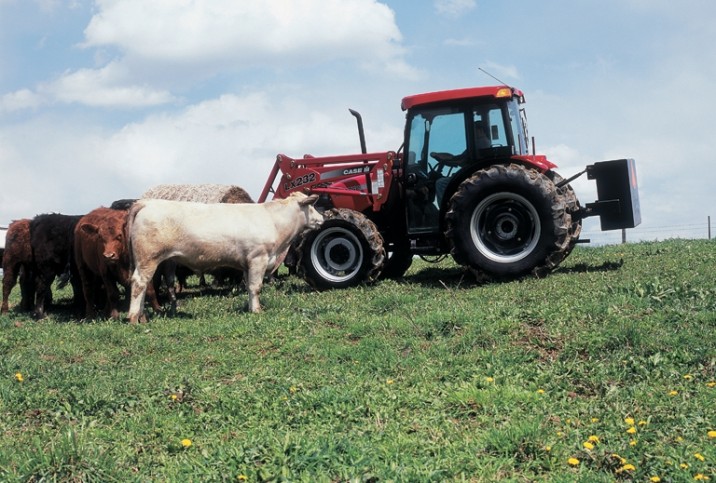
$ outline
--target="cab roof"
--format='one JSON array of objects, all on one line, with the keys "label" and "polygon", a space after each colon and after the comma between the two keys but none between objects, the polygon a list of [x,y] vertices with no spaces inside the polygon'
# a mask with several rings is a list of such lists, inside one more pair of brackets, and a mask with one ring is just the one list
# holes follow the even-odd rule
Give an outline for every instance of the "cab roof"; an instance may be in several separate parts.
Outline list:
[{"label": "cab roof", "polygon": [[504,85],[498,86],[490,86],[463,88],[459,89],[432,92],[408,96],[403,98],[401,105],[402,110],[406,110],[418,106],[438,102],[454,100],[459,100],[480,97],[504,98],[516,96],[523,100],[523,93],[518,89]]}]

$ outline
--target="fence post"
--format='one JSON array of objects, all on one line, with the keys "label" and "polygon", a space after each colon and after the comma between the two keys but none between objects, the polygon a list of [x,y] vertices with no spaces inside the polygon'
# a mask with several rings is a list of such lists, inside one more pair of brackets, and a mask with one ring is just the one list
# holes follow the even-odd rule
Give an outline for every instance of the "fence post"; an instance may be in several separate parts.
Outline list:
[{"label": "fence post", "polygon": [[626,229],[624,228],[622,228],[622,244],[626,244]]},{"label": "fence post", "polygon": [[711,219],[710,214],[707,218],[708,224],[708,240],[711,240]]}]

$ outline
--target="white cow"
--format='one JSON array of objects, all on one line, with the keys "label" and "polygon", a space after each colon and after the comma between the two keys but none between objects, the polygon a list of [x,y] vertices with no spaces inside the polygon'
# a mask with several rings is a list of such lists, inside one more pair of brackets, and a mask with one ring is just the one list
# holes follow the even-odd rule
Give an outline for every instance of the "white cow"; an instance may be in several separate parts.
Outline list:
[{"label": "white cow", "polygon": [[134,323],[144,319],[143,308],[146,289],[160,263],[165,260],[172,259],[199,272],[218,267],[232,267],[244,271],[249,295],[249,312],[260,312],[259,294],[264,276],[274,270],[280,261],[279,257],[287,250],[294,238],[304,230],[319,227],[324,218],[313,206],[319,195],[308,196],[302,193],[294,193],[289,198],[258,204],[209,204],[151,199],[140,200],[130,209],[128,225],[133,268],[129,322]]}]

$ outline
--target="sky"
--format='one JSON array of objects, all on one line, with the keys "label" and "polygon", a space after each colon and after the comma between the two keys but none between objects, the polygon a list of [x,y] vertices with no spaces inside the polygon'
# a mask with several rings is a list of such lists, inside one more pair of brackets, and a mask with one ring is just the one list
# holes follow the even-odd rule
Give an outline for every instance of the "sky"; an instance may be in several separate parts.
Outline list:
[{"label": "sky", "polygon": [[[0,0],[0,224],[49,212],[83,214],[121,198],[135,198],[154,185],[168,183],[216,183],[240,185],[257,199],[279,152],[293,157],[356,153],[361,149],[350,107],[362,113],[369,152],[397,150],[402,143],[404,115],[399,106],[403,96],[429,91],[498,84],[482,70],[525,92],[530,133],[539,153],[546,154],[566,178],[596,161],[625,158],[636,159],[642,224],[626,234],[628,241],[706,237],[708,216],[716,216],[711,119],[716,107],[716,2],[709,0],[500,0],[81,0]],[[600,232],[598,218],[585,219],[583,237],[598,243],[621,242],[621,232]],[[582,204],[596,200],[595,184],[584,176],[572,184]]]}]

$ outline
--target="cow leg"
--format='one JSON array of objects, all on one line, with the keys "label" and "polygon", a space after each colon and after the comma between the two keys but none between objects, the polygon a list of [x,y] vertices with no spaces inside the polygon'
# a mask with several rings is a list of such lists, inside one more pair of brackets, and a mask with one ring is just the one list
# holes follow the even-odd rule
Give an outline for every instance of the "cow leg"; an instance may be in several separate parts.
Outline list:
[{"label": "cow leg", "polygon": [[107,316],[115,320],[119,320],[119,312],[118,308],[119,302],[119,290],[116,284],[105,270],[102,274],[102,282],[104,285],[107,298],[106,305],[106,312]]},{"label": "cow leg", "polygon": [[32,310],[34,304],[35,290],[35,280],[33,272],[33,269],[29,263],[25,263],[20,269],[20,274],[19,281],[21,293],[21,308],[26,311]]},{"label": "cow leg", "polygon": [[8,267],[4,267],[3,276],[3,281],[2,304],[0,307],[0,314],[4,314],[8,312],[9,308],[8,302],[10,293],[12,289],[15,285],[17,281],[18,275],[18,267],[8,263]]},{"label": "cow leg", "polygon": [[81,283],[82,281],[82,291],[85,301],[85,318],[92,319],[96,318],[96,312],[94,304],[95,298],[95,275],[85,267],[79,268]]},{"label": "cow leg", "polygon": [[148,288],[158,264],[154,263],[143,267],[137,266],[132,274],[131,283],[131,297],[129,313],[128,315],[130,324],[135,324],[139,322],[146,322],[146,317],[143,312],[145,296]]},{"label": "cow leg", "polygon": [[172,317],[176,316],[177,307],[176,290],[176,273],[177,265],[176,261],[170,259],[160,263],[159,269],[162,273],[166,285],[170,303],[169,315]]},{"label": "cow leg", "polygon": [[253,313],[258,313],[262,311],[259,299],[259,294],[262,287],[264,276],[267,270],[268,261],[268,257],[263,256],[259,256],[250,261],[247,273],[247,279],[246,283],[249,296],[248,310]]},{"label": "cow leg", "polygon": [[162,309],[161,305],[159,303],[157,294],[155,288],[154,282],[151,281],[147,284],[146,297],[148,301],[155,313],[159,313]]},{"label": "cow leg", "polygon": [[33,312],[33,317],[40,319],[45,317],[45,305],[50,303],[51,299],[51,285],[54,279],[54,270],[50,267],[38,268],[38,273],[36,279],[36,295],[35,308]]}]

